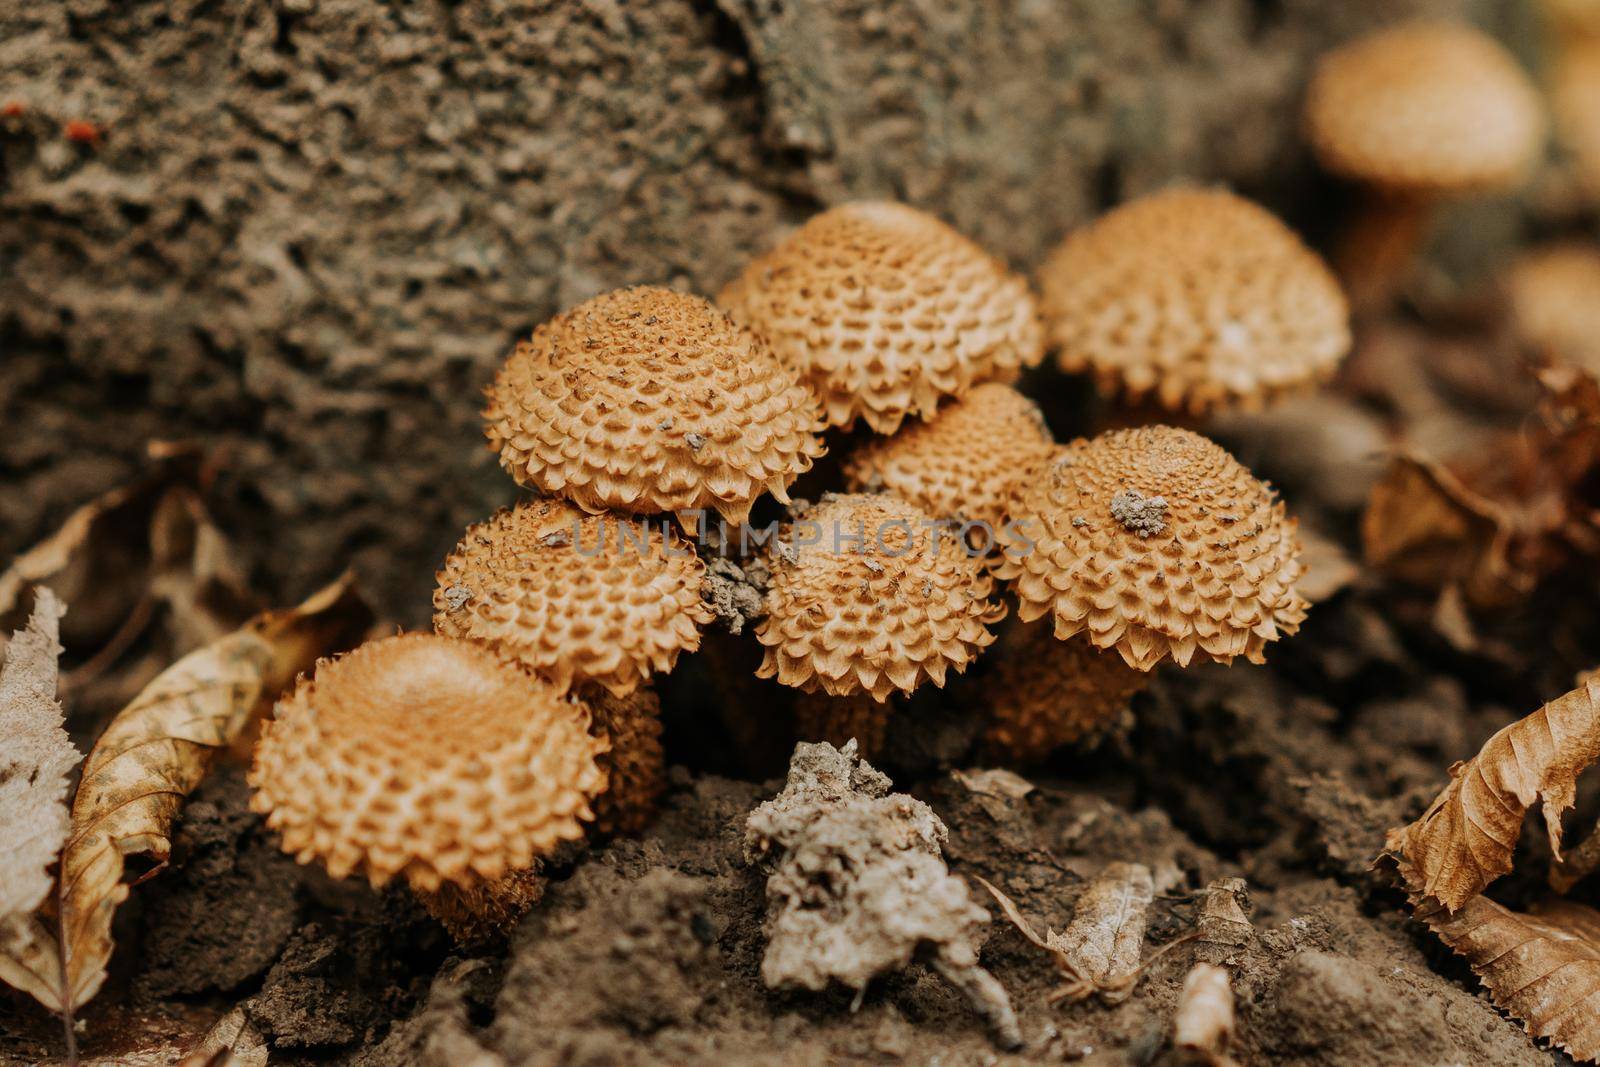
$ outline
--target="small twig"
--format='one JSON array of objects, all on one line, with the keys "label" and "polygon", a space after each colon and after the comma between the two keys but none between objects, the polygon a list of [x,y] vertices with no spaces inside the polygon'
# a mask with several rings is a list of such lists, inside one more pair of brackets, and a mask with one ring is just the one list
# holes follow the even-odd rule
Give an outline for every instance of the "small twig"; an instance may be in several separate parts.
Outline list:
[{"label": "small twig", "polygon": [[1588,837],[1567,852],[1563,859],[1551,862],[1547,880],[1551,888],[1561,894],[1566,894],[1577,884],[1600,868],[1600,824]]},{"label": "small twig", "polygon": [[108,641],[87,661],[65,674],[58,689],[64,695],[86,687],[117,662],[145,630],[153,616],[155,601],[148,595],[143,595]]}]

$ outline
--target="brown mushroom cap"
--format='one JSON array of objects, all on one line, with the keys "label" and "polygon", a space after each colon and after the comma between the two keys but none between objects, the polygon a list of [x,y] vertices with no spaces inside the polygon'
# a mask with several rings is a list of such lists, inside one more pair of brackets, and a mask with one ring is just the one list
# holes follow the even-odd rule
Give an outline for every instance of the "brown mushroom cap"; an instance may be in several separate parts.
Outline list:
[{"label": "brown mushroom cap", "polygon": [[434,627],[440,634],[480,640],[564,690],[587,680],[623,697],[641,685],[652,672],[670,672],[680,652],[698,648],[701,627],[713,617],[700,597],[704,569],[688,542],[661,524],[645,524],[621,515],[588,515],[564,501],[546,499],[523,503],[469,528],[436,577]]},{"label": "brown mushroom cap", "polygon": [[1534,251],[1519,258],[1508,272],[1506,288],[1516,332],[1520,341],[1546,358],[1580,367],[1594,374],[1600,374],[1600,248],[1577,243],[1557,245]]},{"label": "brown mushroom cap", "polygon": [[1350,346],[1348,302],[1330,270],[1287,226],[1261,207],[1223,190],[1173,188],[1132,201],[1066,238],[1040,269],[1041,305],[1060,367],[1069,371],[1093,370],[1102,389],[1123,392],[1135,401],[1152,396],[1165,408],[1199,413],[1227,405],[1253,406],[1269,396],[1329,377]]},{"label": "brown mushroom cap", "polygon": [[596,296],[539,327],[530,340],[520,343],[497,375],[485,414],[488,436],[503,465],[521,484],[570,499],[590,512],[611,509],[640,513],[716,510],[731,522],[744,523],[754,500],[766,491],[787,502],[786,489],[825,450],[817,434],[823,427],[815,398],[758,338],[699,297],[653,287],[635,287]]},{"label": "brown mushroom cap", "polygon": [[796,687],[842,697],[863,691],[882,702],[894,691],[910,693],[928,679],[942,687],[948,670],[962,671],[994,637],[986,626],[1002,617],[1005,609],[989,599],[994,585],[980,558],[969,553],[948,530],[936,535],[931,516],[910,504],[882,495],[829,495],[784,526],[772,556],[772,577],[767,598],[769,615],[755,631],[766,652],[757,674]]},{"label": "brown mushroom cap", "polygon": [[1478,30],[1461,24],[1418,22],[1383,30],[1331,52],[1321,60],[1309,88],[1305,111],[1308,134],[1321,164],[1332,173],[1395,193],[1439,196],[1505,188],[1518,183],[1540,154],[1546,124],[1539,94],[1515,59],[1502,46]]},{"label": "brown mushroom cap", "polygon": [[594,801],[596,828],[602,833],[637,833],[649,825],[656,815],[658,803],[667,783],[659,697],[650,688],[641,688],[622,698],[601,691],[587,701],[593,713],[595,734],[604,738],[610,749],[599,757],[599,763],[607,778],[607,787]]},{"label": "brown mushroom cap", "polygon": [[837,207],[815,216],[785,242],[755,261],[718,296],[718,303],[768,341],[781,359],[798,370],[822,401],[831,425],[848,427],[858,416],[879,433],[893,433],[907,416],[930,416],[944,396],[961,396],[977,381],[1008,377],[1042,359],[1042,336],[1027,283],[974,243],[930,215],[894,202],[861,202]]},{"label": "brown mushroom cap", "polygon": [[1063,745],[1089,741],[1109,728],[1127,708],[1130,697],[1147,686],[1149,675],[1128,666],[1117,654],[1099,650],[1083,639],[1057,640],[1049,623],[1012,624],[999,638],[982,689],[990,714],[981,742],[987,751],[1004,760],[1021,763],[1038,762]]},{"label": "brown mushroom cap", "polygon": [[323,661],[276,708],[275,719],[265,725],[248,779],[256,791],[251,805],[282,838],[282,847],[303,863],[319,859],[336,879],[359,872],[377,886],[400,874],[422,891],[436,891],[444,881],[473,886],[528,867],[563,841],[582,838],[592,799],[606,784],[596,760],[604,744],[589,735],[589,710],[525,674],[482,645],[429,634],[406,634],[371,642],[341,657]]},{"label": "brown mushroom cap", "polygon": [[987,523],[996,533],[1004,522],[1010,480],[1049,455],[1055,444],[1036,404],[1008,385],[984,382],[966,396],[943,406],[931,420],[907,426],[892,436],[871,439],[848,457],[843,470],[851,490],[887,490],[937,517]]},{"label": "brown mushroom cap", "polygon": [[1302,570],[1295,521],[1287,518],[1275,494],[1215,443],[1190,431],[1153,426],[1112,432],[1065,446],[1048,466],[1018,483],[1012,514],[1015,525],[1002,533],[1007,551],[996,573],[1014,582],[1023,621],[1053,614],[1056,637],[1065,639],[1081,633],[1098,648],[1116,648],[1130,666],[1147,671],[1169,655],[1182,667],[1197,655],[1227,663],[1239,655],[1262,663],[1265,643],[1297,630],[1307,606],[1293,587]]}]

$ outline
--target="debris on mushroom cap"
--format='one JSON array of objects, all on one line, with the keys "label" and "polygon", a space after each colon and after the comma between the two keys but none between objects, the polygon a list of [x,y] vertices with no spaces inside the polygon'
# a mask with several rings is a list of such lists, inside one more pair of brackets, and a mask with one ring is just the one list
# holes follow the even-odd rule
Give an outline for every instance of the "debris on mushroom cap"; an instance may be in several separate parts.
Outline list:
[{"label": "debris on mushroom cap", "polygon": [[602,833],[635,833],[645,828],[655,817],[657,804],[667,785],[659,696],[646,687],[620,698],[601,691],[586,699],[593,713],[593,733],[607,742],[610,748],[597,759],[607,778],[607,788],[594,799],[595,827]]},{"label": "debris on mushroom cap", "polygon": [[[436,577],[434,628],[441,634],[482,640],[563,690],[589,680],[622,697],[638,687],[653,672],[670,672],[680,651],[692,651],[699,646],[700,628],[713,617],[700,595],[705,569],[689,544],[664,524],[648,524],[617,514],[589,515],[563,501],[544,499],[521,504],[469,528]],[[467,590],[466,600],[450,590]]]},{"label": "debris on mushroom cap", "polygon": [[806,742],[825,742],[840,747],[853,740],[864,759],[873,758],[882,751],[893,709],[892,702],[880,702],[867,693],[856,693],[849,696],[831,696],[822,692],[801,693],[794,706],[796,739]]},{"label": "debris on mushroom cap", "polygon": [[[1111,432],[1063,447],[1041,477],[1020,483],[1013,496],[1013,525],[1001,533],[1006,552],[995,573],[1014,582],[1023,621],[1053,614],[1056,635],[1064,639],[1080,633],[1099,648],[1116,648],[1130,666],[1147,671],[1169,655],[1182,667],[1196,655],[1227,663],[1237,655],[1262,663],[1266,643],[1297,630],[1308,606],[1293,586],[1303,571],[1295,520],[1288,519],[1275,494],[1218,445],[1190,431],[1156,426]],[[1111,501],[1129,490],[1165,500],[1164,529],[1151,535],[1112,520]]]},{"label": "debris on mushroom cap", "polygon": [[1050,454],[1054,442],[1036,404],[1008,385],[985,382],[965,397],[947,404],[929,421],[908,426],[891,436],[871,440],[848,457],[843,470],[853,491],[886,489],[940,519],[962,519],[986,524],[994,532],[1007,520],[1004,508],[1010,482]]},{"label": "debris on mushroom cap", "polygon": [[1517,62],[1502,46],[1480,31],[1462,24],[1418,22],[1383,30],[1331,52],[1321,60],[1309,87],[1305,113],[1308,135],[1321,164],[1335,174],[1394,193],[1433,196],[1497,189],[1513,185],[1529,171],[1541,151],[1546,124],[1539,94]]},{"label": "debris on mushroom cap", "polygon": [[1128,666],[1117,654],[1097,649],[1084,639],[1058,640],[1048,623],[1012,624],[999,638],[982,688],[989,715],[981,743],[990,754],[1012,763],[1038,762],[1063,745],[1091,742],[1117,722],[1127,710],[1130,697],[1148,685],[1148,675]]},{"label": "debris on mushroom cap", "polygon": [[590,511],[613,509],[641,513],[716,510],[731,522],[744,523],[754,500],[767,491],[786,503],[786,488],[825,451],[817,433],[824,427],[815,397],[758,337],[734,323],[703,298],[654,287],[637,287],[601,294],[537,328],[530,340],[520,343],[495,378],[485,415],[488,437],[506,469],[521,483],[571,500]]},{"label": "debris on mushroom cap", "polygon": [[1552,106],[1559,138],[1570,154],[1579,179],[1591,198],[1600,197],[1600,40],[1585,40],[1563,50],[1556,62],[1552,80]]},{"label": "debris on mushroom cap", "polygon": [[930,417],[943,397],[963,395],[976,381],[1008,377],[1042,359],[1042,334],[1028,284],[995,258],[936,218],[900,203],[863,202],[839,206],[816,216],[777,248],[752,262],[718,297],[719,304],[766,339],[780,358],[797,369],[822,400],[830,424],[847,427],[860,417],[876,432],[893,433],[907,416]]},{"label": "debris on mushroom cap", "polygon": [[910,693],[927,680],[943,686],[949,668],[961,672],[994,637],[987,627],[1004,616],[1005,608],[989,598],[994,588],[983,561],[947,532],[940,536],[930,515],[910,504],[884,495],[831,495],[797,515],[777,535],[785,551],[774,550],[767,616],[755,632],[766,653],[757,675],[791,686],[841,697],[863,691],[882,702],[894,691]]},{"label": "debris on mushroom cap", "polygon": [[251,803],[299,862],[321,861],[336,879],[361,873],[377,887],[399,874],[420,891],[436,891],[444,881],[470,886],[528,868],[562,841],[581,838],[592,800],[606,782],[596,761],[605,744],[589,735],[589,709],[557,694],[480,644],[427,634],[404,634],[369,643],[343,656],[323,661],[280,703],[257,748],[248,780],[256,790]]},{"label": "debris on mushroom cap", "polygon": [[1525,255],[1512,266],[1505,282],[1514,326],[1520,341],[1548,360],[1570,364],[1600,375],[1600,248],[1576,243],[1548,247]]},{"label": "debris on mushroom cap", "polygon": [[1071,235],[1053,252],[1039,272],[1042,310],[1059,365],[1067,371],[1093,371],[1102,390],[1125,393],[1133,401],[1152,398],[1167,409],[1200,412],[1231,405],[1254,406],[1273,396],[1329,377],[1350,348],[1349,307],[1338,282],[1325,264],[1285,224],[1259,206],[1223,190],[1178,187],[1133,200]]}]

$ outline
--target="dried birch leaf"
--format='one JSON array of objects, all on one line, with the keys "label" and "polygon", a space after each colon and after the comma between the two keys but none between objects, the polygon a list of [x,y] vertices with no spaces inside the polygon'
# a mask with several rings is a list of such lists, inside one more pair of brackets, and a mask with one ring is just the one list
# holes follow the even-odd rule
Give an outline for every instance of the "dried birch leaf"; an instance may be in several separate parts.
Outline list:
[{"label": "dried birch leaf", "polygon": [[1541,805],[1553,854],[1560,858],[1561,815],[1573,805],[1576,776],[1600,755],[1600,684],[1591,682],[1551,702],[1493,735],[1474,758],[1451,767],[1452,781],[1415,823],[1390,832],[1385,849],[1414,867],[1417,890],[1454,912],[1480,893],[1492,880],[1512,870],[1512,855],[1526,811],[1537,802]]},{"label": "dried birch leaf", "polygon": [[61,603],[48,588],[39,587],[28,626],[11,637],[0,676],[0,798],[0,932],[0,980],[44,1001],[60,980],[59,954],[54,939],[35,914],[55,885],[51,869],[69,832],[67,801],[68,775],[80,758],[62,727],[64,715],[56,696]]},{"label": "dried birch leaf", "polygon": [[1185,977],[1174,1017],[1173,1046],[1190,1057],[1213,1067],[1227,1067],[1235,1062],[1227,1055],[1236,1034],[1236,1016],[1229,972],[1221,967],[1202,962],[1196,964]]},{"label": "dried birch leaf", "polygon": [[1578,1060],[1600,1061],[1600,911],[1560,898],[1551,898],[1528,913],[1518,913],[1486,897],[1476,896],[1454,911],[1418,890],[1419,871],[1402,861],[1400,869],[1410,891],[1415,914],[1456,953],[1464,958],[1481,980],[1496,1005],[1522,1022],[1529,1035],[1550,1040]]},{"label": "dried birch leaf", "polygon": [[1247,884],[1243,878],[1229,877],[1212,881],[1202,892],[1196,920],[1197,936],[1202,957],[1213,963],[1231,962],[1253,940],[1254,930],[1246,911],[1249,898]]},{"label": "dried birch leaf", "polygon": [[72,831],[61,861],[61,922],[69,994],[57,1008],[82,1005],[98,991],[110,956],[112,915],[131,887],[121,881],[127,857],[138,856],[159,867],[169,857],[171,827],[185,799],[202,780],[214,756],[318,658],[358,640],[370,617],[347,576],[291,610],[263,613],[237,631],[183,658],[156,678],[109,725],[86,760],[72,811]]}]

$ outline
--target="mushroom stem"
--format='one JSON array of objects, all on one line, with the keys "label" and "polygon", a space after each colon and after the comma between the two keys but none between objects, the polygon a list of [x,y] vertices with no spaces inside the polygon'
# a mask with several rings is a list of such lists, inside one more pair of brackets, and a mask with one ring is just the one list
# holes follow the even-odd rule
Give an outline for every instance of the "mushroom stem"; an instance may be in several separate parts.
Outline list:
[{"label": "mushroom stem", "polygon": [[1423,197],[1369,191],[1348,228],[1340,236],[1334,252],[1334,266],[1344,284],[1354,310],[1359,314],[1376,312],[1391,304],[1410,279],[1435,214],[1435,202]]},{"label": "mushroom stem", "polygon": [[413,885],[413,892],[426,911],[442,924],[458,943],[468,945],[483,943],[507,934],[544,895],[547,881],[535,868],[513,872],[497,880],[480,882],[468,888],[446,881],[432,892]]},{"label": "mushroom stem", "polygon": [[606,740],[611,747],[596,760],[608,779],[606,789],[594,799],[596,829],[603,834],[632,834],[643,830],[655,817],[659,799],[666,787],[666,768],[658,697],[646,688],[619,699],[595,685],[587,688],[583,695],[593,714],[591,733]]},{"label": "mushroom stem", "polygon": [[873,759],[882,751],[893,706],[887,701],[880,702],[867,692],[844,696],[832,696],[819,692],[803,694],[797,701],[795,707],[796,740],[810,742],[824,741],[841,748],[852,739],[856,741],[862,758]]}]

